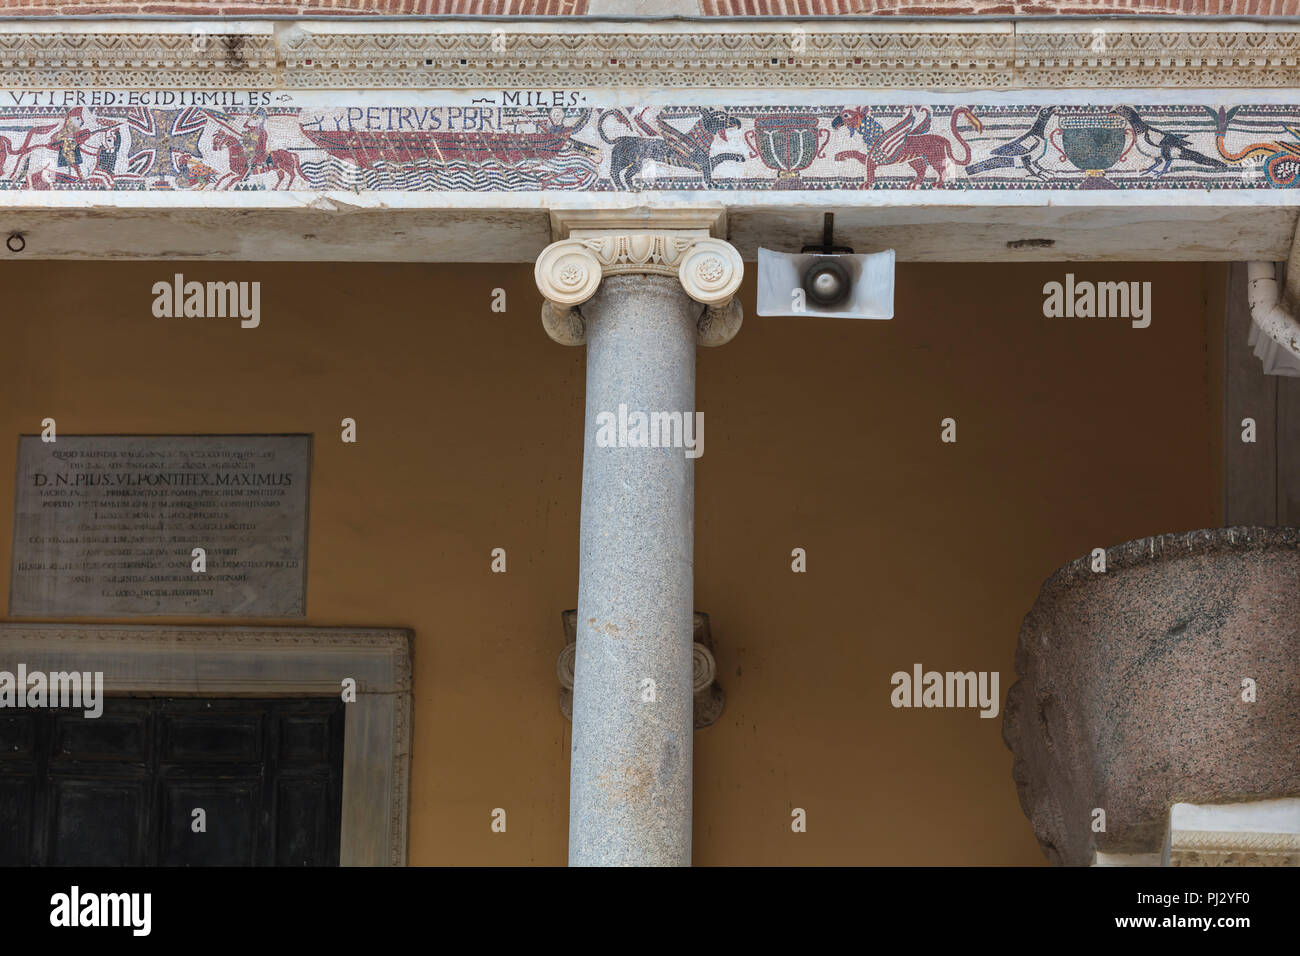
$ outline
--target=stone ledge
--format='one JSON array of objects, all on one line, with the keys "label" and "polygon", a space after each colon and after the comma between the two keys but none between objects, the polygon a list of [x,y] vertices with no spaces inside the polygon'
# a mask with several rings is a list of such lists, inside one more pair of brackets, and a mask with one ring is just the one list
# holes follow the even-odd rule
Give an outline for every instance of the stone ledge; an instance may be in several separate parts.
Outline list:
[{"label": "stone ledge", "polygon": [[1165,858],[1169,866],[1300,866],[1300,799],[1282,799],[1243,804],[1210,805],[1206,806],[1178,803],[1171,808]]}]

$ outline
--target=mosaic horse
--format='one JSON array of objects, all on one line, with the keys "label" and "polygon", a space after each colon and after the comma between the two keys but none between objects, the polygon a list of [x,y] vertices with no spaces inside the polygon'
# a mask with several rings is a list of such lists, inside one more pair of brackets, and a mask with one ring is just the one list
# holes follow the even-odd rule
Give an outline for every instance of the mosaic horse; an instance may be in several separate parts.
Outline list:
[{"label": "mosaic horse", "polygon": [[19,167],[23,158],[36,149],[44,146],[46,144],[29,145],[32,137],[37,131],[49,133],[55,130],[55,126],[41,127],[28,130],[27,139],[22,146],[15,148],[13,144],[8,137],[0,136],[0,176],[3,176],[3,171],[12,157],[15,161],[14,177],[17,177]]},{"label": "mosaic horse", "polygon": [[[15,148],[8,137],[0,136],[0,177],[14,179],[24,179],[28,189],[51,189],[54,182],[77,182],[83,179],[81,168],[85,153],[96,160],[95,172],[100,173],[100,154],[104,151],[90,148],[86,145],[89,140],[106,132],[114,132],[114,127],[100,127],[90,130],[73,130],[67,137],[60,134],[60,124],[30,127],[21,145]],[[10,158],[16,159],[14,171],[5,177],[3,171]],[[33,142],[36,136],[50,136],[45,141]],[[59,166],[68,166],[69,172],[62,171]],[[116,160],[115,151],[111,159]]]},{"label": "mosaic horse", "polygon": [[287,188],[292,188],[295,178],[302,177],[310,186],[310,182],[302,170],[297,155],[289,149],[278,149],[267,152],[265,163],[250,164],[247,153],[240,138],[224,130],[219,130],[214,135],[212,144],[215,151],[227,151],[230,171],[218,180],[214,188],[238,185],[251,175],[274,171],[277,177],[274,189],[279,189],[288,176]]},{"label": "mosaic horse", "polygon": [[862,138],[867,151],[845,150],[835,154],[835,160],[855,159],[866,166],[862,188],[872,188],[877,167],[901,164],[910,165],[917,175],[905,188],[917,188],[925,183],[928,169],[933,169],[937,176],[936,187],[944,185],[944,171],[949,165],[966,166],[972,158],[971,148],[958,131],[958,120],[962,118],[977,132],[982,131],[982,123],[969,108],[959,107],[953,110],[950,124],[953,137],[964,150],[965,158],[958,160],[947,137],[929,132],[930,112],[923,109],[924,118],[918,123],[912,110],[900,121],[887,129],[870,115],[870,107],[859,107],[843,111],[830,122],[833,129],[846,128],[851,139],[855,134]]}]

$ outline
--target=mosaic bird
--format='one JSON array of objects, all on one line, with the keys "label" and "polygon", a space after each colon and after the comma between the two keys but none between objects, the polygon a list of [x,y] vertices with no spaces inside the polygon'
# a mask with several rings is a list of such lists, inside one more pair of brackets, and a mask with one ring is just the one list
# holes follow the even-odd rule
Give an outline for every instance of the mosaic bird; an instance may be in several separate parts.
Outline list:
[{"label": "mosaic bird", "polygon": [[968,166],[966,172],[970,175],[989,170],[1014,166],[1018,161],[1031,176],[1044,180],[1048,178],[1039,165],[1047,146],[1046,125],[1058,107],[1053,106],[1040,109],[1034,123],[1029,130],[1016,139],[993,149],[989,152],[993,158]]},{"label": "mosaic bird", "polygon": [[[1151,173],[1163,164],[1163,168],[1154,174],[1160,176],[1169,172],[1174,160],[1186,160],[1195,164],[1218,169],[1227,169],[1227,164],[1220,160],[1205,155],[1191,148],[1185,135],[1157,129],[1144,122],[1132,106],[1120,106],[1114,111],[1124,116],[1130,124],[1138,141],[1155,148],[1159,151],[1152,164],[1142,171],[1142,176]],[[1138,151],[1149,158],[1153,155],[1139,146]]]}]

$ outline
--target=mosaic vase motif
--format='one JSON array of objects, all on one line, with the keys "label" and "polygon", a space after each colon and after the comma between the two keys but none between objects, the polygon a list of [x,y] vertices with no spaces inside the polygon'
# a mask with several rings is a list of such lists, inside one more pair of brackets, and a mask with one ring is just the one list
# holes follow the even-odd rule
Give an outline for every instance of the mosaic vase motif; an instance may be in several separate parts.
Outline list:
[{"label": "mosaic vase motif", "polygon": [[1125,117],[1115,112],[1084,111],[1080,112],[1063,112],[1059,117],[1059,128],[1052,134],[1052,142],[1063,160],[1067,160],[1086,174],[1080,189],[1118,188],[1103,175],[1126,155],[1135,140],[1135,135]]},{"label": "mosaic vase motif", "polygon": [[823,156],[831,134],[830,129],[819,129],[819,117],[811,114],[773,114],[755,117],[753,128],[745,133],[745,140],[750,148],[750,156],[760,158],[766,167],[777,172],[778,180],[797,179],[800,172],[807,169],[814,160]]}]

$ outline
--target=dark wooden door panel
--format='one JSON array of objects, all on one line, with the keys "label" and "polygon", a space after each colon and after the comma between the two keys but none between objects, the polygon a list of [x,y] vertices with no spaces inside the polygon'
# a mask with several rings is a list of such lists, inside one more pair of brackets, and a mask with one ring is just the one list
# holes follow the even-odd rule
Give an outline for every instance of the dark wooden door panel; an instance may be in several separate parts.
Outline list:
[{"label": "dark wooden door panel", "polygon": [[132,764],[143,774],[149,759],[150,728],[149,723],[151,714],[146,701],[121,697],[111,710],[106,704],[104,713],[98,718],[88,719],[79,711],[53,711],[53,746],[49,754],[52,767],[102,761],[112,764]]},{"label": "dark wooden door panel", "polygon": [[31,821],[35,819],[35,805],[37,790],[36,774],[32,773],[23,774],[14,773],[0,776],[0,865],[29,865],[35,862],[32,845]]},{"label": "dark wooden door panel", "polygon": [[263,714],[243,708],[236,712],[223,708],[219,710],[199,713],[163,712],[162,723],[163,744],[160,755],[162,760],[175,764],[233,762],[260,763],[265,733]]},{"label": "dark wooden door panel", "polygon": [[10,760],[21,761],[32,757],[35,747],[35,724],[31,721],[24,718],[28,715],[10,711],[0,712],[0,760]]},{"label": "dark wooden door panel", "polygon": [[145,819],[148,808],[148,782],[144,779],[116,781],[64,777],[60,775],[50,778],[47,859],[50,865],[102,866],[141,865],[145,863]]},{"label": "dark wooden door panel", "polygon": [[[164,781],[162,798],[163,818],[161,864],[171,866],[252,866],[258,863],[259,838],[262,834],[262,786],[259,778],[238,779],[197,778]],[[203,809],[205,828],[202,832],[194,832],[194,809]]]},{"label": "dark wooden door panel", "polygon": [[325,837],[332,824],[330,798],[326,780],[303,778],[280,780],[276,796],[276,866],[316,866],[337,865],[321,852],[330,846]]},{"label": "dark wooden door panel", "polygon": [[344,705],[336,698],[291,699],[107,698],[102,717],[87,720],[79,711],[10,711],[0,718],[0,865],[337,866],[341,807]]}]

